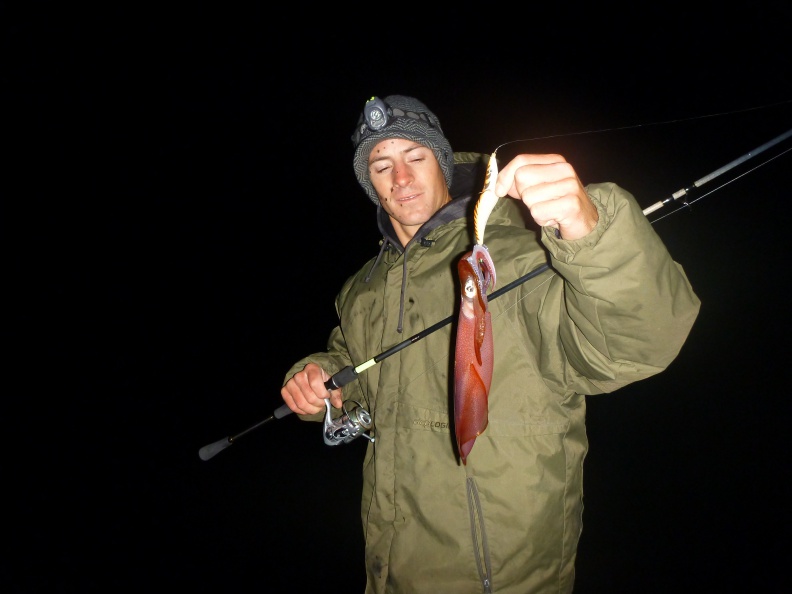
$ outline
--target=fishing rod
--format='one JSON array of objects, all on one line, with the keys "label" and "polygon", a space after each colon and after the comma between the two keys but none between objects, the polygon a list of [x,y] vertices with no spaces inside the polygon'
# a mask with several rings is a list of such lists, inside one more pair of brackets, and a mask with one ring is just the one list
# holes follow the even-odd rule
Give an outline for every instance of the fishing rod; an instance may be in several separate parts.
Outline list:
[{"label": "fishing rod", "polygon": [[[335,420],[330,420],[330,404],[326,401],[327,412],[325,420],[325,444],[332,445],[348,442],[359,435],[363,435],[373,441],[371,437],[365,435],[364,431],[371,427],[371,417],[365,409],[358,407],[348,411],[344,408],[343,415]],[[357,366],[349,365],[340,370],[324,383],[326,390],[338,389],[355,380],[359,374],[405,348],[429,335],[452,322],[454,318],[453,314]],[[669,197],[659,201],[643,210],[644,215],[650,214],[685,196],[695,188],[699,188],[708,182],[792,136],[792,128],[786,132],[778,136],[747,153],[675,192]],[[271,421],[287,416],[293,412],[285,403],[278,408],[269,416],[239,433],[222,439],[200,448],[199,457],[205,461],[210,459],[245,435]],[[487,299],[493,300],[508,291],[549,269],[549,264],[543,264],[530,272],[490,294]]]},{"label": "fishing rod", "polygon": [[[356,366],[348,365],[335,374],[323,384],[327,390],[338,389],[356,379],[360,373],[452,322],[455,317],[452,315],[438,322],[370,359]],[[326,399],[327,412],[325,423],[325,443],[332,446],[342,442],[347,443],[352,439],[370,427],[370,416],[361,406],[348,412],[344,409],[344,414],[335,421],[331,421],[329,415],[329,403]],[[202,447],[199,451],[199,456],[203,461],[208,460],[246,434],[273,420],[282,418],[294,412],[285,404],[275,410],[271,415],[234,436],[227,437]],[[549,269],[549,264],[545,263],[501,288],[488,295],[488,300],[493,300],[512,289]]]},{"label": "fishing rod", "polygon": [[681,188],[666,199],[659,201],[643,210],[644,215],[648,215],[673,202],[685,196],[695,188],[699,188],[706,183],[759,154],[792,136],[792,128],[786,132],[778,136],[716,170],[695,181],[691,186]]}]

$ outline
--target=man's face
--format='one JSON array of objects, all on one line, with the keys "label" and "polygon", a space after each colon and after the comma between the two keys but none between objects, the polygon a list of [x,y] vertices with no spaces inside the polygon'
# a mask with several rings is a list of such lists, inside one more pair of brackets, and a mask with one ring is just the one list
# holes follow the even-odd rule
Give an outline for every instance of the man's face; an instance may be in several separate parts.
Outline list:
[{"label": "man's face", "polygon": [[410,240],[419,227],[444,205],[450,201],[450,194],[441,168],[432,150],[425,146],[410,140],[393,138],[381,141],[373,147],[369,157],[369,172],[371,181],[379,197],[382,207],[390,217],[399,238],[405,245]]}]

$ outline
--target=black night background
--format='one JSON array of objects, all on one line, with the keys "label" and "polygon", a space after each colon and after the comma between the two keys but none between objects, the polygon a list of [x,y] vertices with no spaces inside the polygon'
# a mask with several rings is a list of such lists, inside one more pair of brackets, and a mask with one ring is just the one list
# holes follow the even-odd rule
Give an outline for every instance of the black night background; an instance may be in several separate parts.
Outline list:
[{"label": "black night background", "polygon": [[[420,98],[437,114],[454,149],[488,153],[498,146],[502,162],[521,152],[558,152],[575,166],[583,182],[615,181],[648,207],[792,129],[792,83],[788,26],[792,13],[786,3],[765,3],[722,14],[716,27],[705,11],[674,13],[648,7],[646,16],[536,12],[457,15],[455,22],[390,6],[384,23],[363,11],[312,16],[326,25],[304,23],[309,7],[278,17],[262,9],[65,9],[21,16],[4,9],[2,95],[6,106],[3,199],[7,306],[4,470],[4,552],[0,559],[0,591],[8,594],[94,592],[363,592],[365,581],[359,502],[364,439],[332,448],[324,445],[320,426],[288,416],[254,430],[208,461],[198,458],[200,447],[253,426],[279,408],[282,376],[295,360],[322,348],[335,321],[333,300],[341,284],[379,248],[373,208],[354,179],[350,136],[364,102],[372,95],[405,94]],[[789,592],[789,398],[785,373],[789,351],[789,225],[792,140],[786,139],[690,192],[688,208],[674,203],[648,216],[702,299],[701,314],[680,355],[664,373],[611,394],[589,397],[584,526],[577,562],[577,593]]]}]

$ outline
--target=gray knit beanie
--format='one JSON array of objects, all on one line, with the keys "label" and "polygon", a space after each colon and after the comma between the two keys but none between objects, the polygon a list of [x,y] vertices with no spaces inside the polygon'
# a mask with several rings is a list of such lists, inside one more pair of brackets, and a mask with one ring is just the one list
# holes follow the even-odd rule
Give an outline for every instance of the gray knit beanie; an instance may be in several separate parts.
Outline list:
[{"label": "gray knit beanie", "polygon": [[441,128],[439,120],[423,103],[412,97],[397,95],[390,95],[383,100],[373,97],[366,103],[352,138],[355,147],[354,160],[354,168],[357,179],[368,196],[378,206],[379,198],[370,180],[368,162],[371,151],[375,145],[384,139],[393,138],[408,139],[430,148],[436,156],[449,188],[452,182],[454,163],[453,151]]}]

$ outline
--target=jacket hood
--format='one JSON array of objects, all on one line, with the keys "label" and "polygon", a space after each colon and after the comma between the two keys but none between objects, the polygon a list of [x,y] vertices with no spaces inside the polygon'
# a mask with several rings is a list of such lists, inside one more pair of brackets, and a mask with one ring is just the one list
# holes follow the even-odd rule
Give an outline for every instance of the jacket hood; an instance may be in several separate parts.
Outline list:
[{"label": "jacket hood", "polygon": [[[378,203],[377,210],[377,225],[383,237],[379,253],[364,282],[369,281],[373,272],[380,262],[385,251],[392,248],[400,254],[406,252],[409,247],[417,243],[424,244],[427,235],[437,228],[453,221],[466,217],[473,207],[483,184],[489,156],[477,153],[454,153],[455,161],[452,186],[450,189],[452,200],[435,213],[431,218],[422,225],[407,245],[402,246],[396,234],[389,216]],[[403,262],[401,302],[397,331],[401,333],[403,328],[404,300],[406,283],[407,257],[405,256]]]},{"label": "jacket hood", "polygon": [[[483,186],[489,155],[471,152],[454,153],[454,163],[453,182],[450,190],[452,200],[431,217],[416,233],[410,243],[420,242],[433,230],[439,226],[466,216],[472,207],[472,199],[478,196]],[[392,247],[399,253],[403,253],[407,245],[403,247],[397,237],[388,214],[378,204],[377,209],[377,225],[384,239],[382,249],[387,245]]]}]

